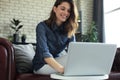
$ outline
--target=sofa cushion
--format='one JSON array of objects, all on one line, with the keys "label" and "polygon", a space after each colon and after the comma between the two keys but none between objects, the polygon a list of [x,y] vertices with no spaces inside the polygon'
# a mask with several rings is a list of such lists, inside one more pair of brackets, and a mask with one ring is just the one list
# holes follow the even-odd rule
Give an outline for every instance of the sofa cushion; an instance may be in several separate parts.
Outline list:
[{"label": "sofa cushion", "polygon": [[15,56],[16,64],[17,72],[19,73],[23,73],[32,72],[32,60],[35,54],[35,52],[33,48],[33,45],[31,44],[23,44],[25,45],[21,44],[13,44],[13,46],[15,50]]}]

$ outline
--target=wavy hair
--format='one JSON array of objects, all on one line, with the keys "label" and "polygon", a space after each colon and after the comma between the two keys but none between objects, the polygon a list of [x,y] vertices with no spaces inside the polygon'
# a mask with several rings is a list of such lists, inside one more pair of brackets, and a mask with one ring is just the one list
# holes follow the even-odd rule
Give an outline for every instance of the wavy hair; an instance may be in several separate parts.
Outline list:
[{"label": "wavy hair", "polygon": [[[67,33],[68,37],[70,37],[74,35],[78,27],[77,17],[78,17],[77,7],[76,7],[74,2],[72,1],[74,0],[56,0],[56,2],[54,4],[55,7],[59,7],[57,6],[64,2],[68,2],[70,5],[70,15],[68,19],[64,22],[65,28],[65,33]],[[53,8],[50,14],[50,17],[45,21],[48,26],[51,27],[53,23],[54,24],[56,20],[55,11],[54,13]]]}]

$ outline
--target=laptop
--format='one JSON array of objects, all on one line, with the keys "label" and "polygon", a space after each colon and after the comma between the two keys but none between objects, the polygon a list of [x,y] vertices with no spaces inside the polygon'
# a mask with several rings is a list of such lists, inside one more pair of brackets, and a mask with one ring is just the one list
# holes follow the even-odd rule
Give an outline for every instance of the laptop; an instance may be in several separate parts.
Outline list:
[{"label": "laptop", "polygon": [[104,75],[103,76],[107,74],[108,75],[110,73],[114,59],[117,47],[115,44],[98,43],[87,42],[71,42],[68,47],[68,58],[67,63],[64,70],[64,74],[61,75],[68,76],[100,76]]}]

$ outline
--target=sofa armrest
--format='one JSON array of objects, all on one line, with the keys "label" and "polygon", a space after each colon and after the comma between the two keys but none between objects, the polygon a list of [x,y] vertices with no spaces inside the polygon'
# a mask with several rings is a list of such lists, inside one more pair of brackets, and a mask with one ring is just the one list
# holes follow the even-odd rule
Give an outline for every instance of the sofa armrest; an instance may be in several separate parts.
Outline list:
[{"label": "sofa armrest", "polygon": [[8,67],[7,62],[7,53],[5,52],[7,52],[6,48],[3,47],[5,46],[0,45],[0,79],[3,80],[7,80],[7,77],[5,76],[9,75],[7,73],[7,65]]},{"label": "sofa armrest", "polygon": [[1,38],[0,39],[0,79],[3,80],[14,80],[15,78],[15,66],[14,55],[14,51],[11,41],[10,43],[7,39]]},{"label": "sofa armrest", "polygon": [[117,48],[116,54],[114,60],[112,68],[112,72],[116,71],[114,72],[120,72],[120,48]]}]

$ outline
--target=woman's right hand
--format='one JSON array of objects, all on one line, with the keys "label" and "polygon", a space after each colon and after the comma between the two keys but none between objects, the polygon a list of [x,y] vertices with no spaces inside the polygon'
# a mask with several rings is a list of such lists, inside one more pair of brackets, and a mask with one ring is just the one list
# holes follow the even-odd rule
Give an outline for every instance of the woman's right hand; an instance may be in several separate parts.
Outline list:
[{"label": "woman's right hand", "polygon": [[47,64],[48,64],[53,68],[60,73],[64,73],[64,67],[55,60],[54,58],[50,57],[48,58],[46,58],[44,59]]},{"label": "woman's right hand", "polygon": [[59,66],[59,68],[57,69],[59,73],[62,73],[63,75],[64,71],[64,67],[63,66]]}]

